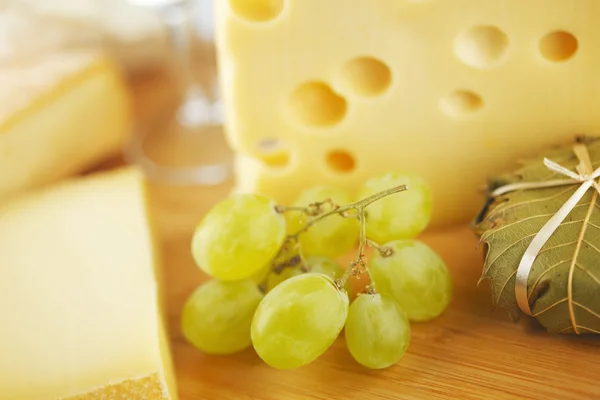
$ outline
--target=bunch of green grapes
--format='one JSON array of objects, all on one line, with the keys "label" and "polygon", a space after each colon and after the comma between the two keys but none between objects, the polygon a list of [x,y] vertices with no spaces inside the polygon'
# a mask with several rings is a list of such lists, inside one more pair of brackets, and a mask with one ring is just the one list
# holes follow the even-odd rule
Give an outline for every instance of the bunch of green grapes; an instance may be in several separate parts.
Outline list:
[{"label": "bunch of green grapes", "polygon": [[[449,304],[452,288],[450,276],[441,258],[426,245],[413,239],[426,227],[431,215],[431,193],[426,183],[417,176],[403,174],[389,174],[368,180],[359,191],[360,199],[352,204],[349,193],[336,187],[316,187],[306,191],[289,207],[278,206],[269,198],[256,194],[239,195],[226,199],[209,211],[197,228],[192,241],[192,254],[199,267],[213,278],[199,287],[188,299],[182,313],[182,332],[194,346],[207,353],[228,354],[253,346],[258,355],[268,364],[279,369],[296,368],[311,362],[324,353],[336,339],[344,327],[347,347],[357,362],[369,368],[385,368],[399,361],[410,343],[410,320],[423,321],[439,316]],[[348,277],[367,271],[372,280],[350,304]],[[358,242],[358,258],[345,271],[335,259],[351,250]],[[368,261],[363,250],[367,244],[377,249]]]}]

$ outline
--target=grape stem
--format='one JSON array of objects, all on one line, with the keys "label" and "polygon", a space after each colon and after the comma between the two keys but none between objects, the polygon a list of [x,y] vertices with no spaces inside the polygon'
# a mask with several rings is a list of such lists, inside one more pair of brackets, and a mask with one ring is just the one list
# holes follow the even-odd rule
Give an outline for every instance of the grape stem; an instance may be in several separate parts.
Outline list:
[{"label": "grape stem", "polygon": [[358,215],[357,216],[360,226],[360,230],[359,245],[357,259],[350,263],[343,276],[335,282],[339,288],[343,288],[351,274],[362,273],[363,270],[366,270],[370,280],[370,284],[366,288],[366,292],[369,294],[376,294],[376,289],[374,281],[371,276],[369,268],[367,267],[366,256],[364,252],[365,245],[369,244],[369,240],[366,236],[366,227],[365,210],[363,208],[357,211]]},{"label": "grape stem", "polygon": [[383,246],[369,239],[367,239],[367,244],[375,249],[379,252],[381,256],[385,258],[390,257],[394,253],[392,248],[391,247]]},{"label": "grape stem", "polygon": [[[339,215],[348,218],[352,217],[358,219],[360,226],[360,234],[357,258],[350,263],[343,276],[335,281],[338,288],[343,289],[351,274],[358,275],[366,271],[369,276],[371,284],[365,289],[367,293],[372,294],[376,293],[375,285],[368,267],[364,250],[367,245],[376,249],[384,257],[391,255],[391,251],[388,247],[382,246],[367,238],[366,233],[366,209],[370,204],[393,194],[407,190],[407,185],[400,185],[374,194],[358,201],[341,206],[336,205],[329,199],[311,204],[306,207],[299,207],[295,206],[289,207],[277,206],[276,211],[280,213],[288,211],[303,211],[306,215],[315,217],[310,220],[299,230],[293,234],[287,236],[284,243],[297,243],[300,235],[318,222],[333,215]],[[283,268],[296,266],[298,262],[294,263],[284,262],[278,262],[288,247],[284,244],[275,258],[273,263],[272,270],[280,274]],[[332,208],[328,211],[324,211],[322,206],[329,203]]]},{"label": "grape stem", "polygon": [[[333,215],[346,213],[349,211],[354,211],[358,214],[363,213],[365,208],[372,203],[390,195],[407,190],[406,185],[400,185],[374,194],[356,202],[347,204],[342,206],[338,206],[332,203],[329,199],[325,201],[313,204],[303,209],[305,211],[315,206],[319,207],[326,203],[332,204],[332,210],[317,215],[311,220],[307,222],[303,228],[288,237],[296,238],[301,234],[309,229],[313,225],[323,219]],[[297,210],[297,207],[278,207],[278,210],[283,210],[283,212],[290,210]]]},{"label": "grape stem", "polygon": [[[284,241],[284,243],[276,256],[271,263],[271,267],[258,286],[263,293],[266,293],[268,286],[268,281],[271,274],[282,275],[284,268],[294,268],[299,265],[302,272],[308,272],[309,270],[305,258],[302,253],[298,240],[295,238],[291,238],[288,236]],[[292,255],[290,256],[286,256],[286,252],[290,251]]]}]

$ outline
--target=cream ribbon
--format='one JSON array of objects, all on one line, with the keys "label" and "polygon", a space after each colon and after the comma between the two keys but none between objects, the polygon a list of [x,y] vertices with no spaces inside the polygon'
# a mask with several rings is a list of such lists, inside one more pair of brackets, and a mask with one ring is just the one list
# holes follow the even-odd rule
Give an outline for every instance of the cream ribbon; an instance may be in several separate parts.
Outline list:
[{"label": "cream ribbon", "polygon": [[579,143],[573,146],[573,150],[580,162],[576,173],[544,157],[544,165],[552,171],[566,176],[571,179],[552,180],[544,182],[525,182],[512,184],[501,187],[491,193],[495,197],[515,190],[554,187],[577,184],[582,184],[556,213],[547,222],[540,230],[533,239],[526,250],[519,264],[516,275],[515,293],[518,306],[526,315],[532,315],[528,299],[528,292],[527,288],[529,275],[534,262],[542,248],[548,240],[589,189],[593,186],[600,194],[600,185],[594,180],[600,177],[600,168],[593,170],[587,147]]}]

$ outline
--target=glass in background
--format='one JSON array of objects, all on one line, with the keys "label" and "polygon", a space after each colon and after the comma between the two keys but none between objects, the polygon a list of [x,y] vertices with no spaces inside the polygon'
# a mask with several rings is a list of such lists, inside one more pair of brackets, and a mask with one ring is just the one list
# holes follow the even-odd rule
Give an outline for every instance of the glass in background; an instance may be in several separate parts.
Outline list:
[{"label": "glass in background", "polygon": [[183,95],[182,100],[174,115],[158,118],[150,125],[142,127],[127,150],[127,161],[140,165],[144,169],[150,179],[173,185],[211,185],[218,184],[228,179],[231,174],[232,155],[224,138],[222,126],[222,114],[217,90],[216,67],[212,30],[212,0],[129,0],[132,4],[149,9],[156,13],[169,29],[169,35],[176,59],[174,64]]}]

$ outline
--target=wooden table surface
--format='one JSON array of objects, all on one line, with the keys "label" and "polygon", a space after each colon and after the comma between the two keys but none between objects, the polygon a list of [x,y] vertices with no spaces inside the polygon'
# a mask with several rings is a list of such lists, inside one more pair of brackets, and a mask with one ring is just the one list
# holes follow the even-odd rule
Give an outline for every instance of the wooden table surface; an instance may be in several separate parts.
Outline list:
[{"label": "wooden table surface", "polygon": [[[491,295],[486,283],[477,286],[482,266],[482,256],[475,237],[465,225],[423,234],[422,239],[440,253],[449,267],[454,280],[454,296],[448,310],[435,321],[424,323],[413,323],[411,344],[404,358],[395,366],[379,371],[365,369],[356,363],[347,351],[342,337],[316,362],[296,370],[286,371],[275,370],[263,363],[251,348],[233,356],[212,356],[201,353],[185,341],[179,327],[180,310],[187,297],[206,277],[194,264],[189,251],[191,235],[195,226],[209,208],[227,195],[232,185],[231,181],[218,186],[189,188],[150,184],[151,207],[158,226],[166,278],[170,332],[181,400],[276,400],[322,399],[333,400],[370,399],[600,399],[600,337],[551,336],[530,320],[513,323],[502,309],[492,312]],[[153,108],[165,105],[151,99],[154,87],[159,87],[164,98],[164,84],[137,82],[138,108],[142,114],[153,112]]]}]

